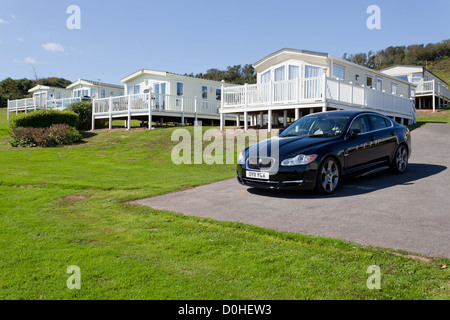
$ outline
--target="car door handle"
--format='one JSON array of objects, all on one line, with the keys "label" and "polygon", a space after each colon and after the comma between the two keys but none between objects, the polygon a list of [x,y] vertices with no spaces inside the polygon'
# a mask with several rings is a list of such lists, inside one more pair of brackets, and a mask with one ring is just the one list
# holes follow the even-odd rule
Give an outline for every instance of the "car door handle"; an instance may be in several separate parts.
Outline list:
[{"label": "car door handle", "polygon": [[372,136],[370,136],[369,139],[370,141],[374,141],[376,139]]}]

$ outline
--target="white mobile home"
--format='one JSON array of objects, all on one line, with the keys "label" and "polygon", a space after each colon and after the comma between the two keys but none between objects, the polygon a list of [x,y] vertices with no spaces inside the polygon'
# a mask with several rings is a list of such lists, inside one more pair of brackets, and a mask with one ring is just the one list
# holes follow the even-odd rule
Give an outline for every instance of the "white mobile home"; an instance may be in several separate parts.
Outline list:
[{"label": "white mobile home", "polygon": [[24,99],[16,100],[12,100],[8,101],[8,119],[9,117],[9,112],[14,112],[17,114],[20,112],[27,112],[31,110],[46,109],[52,106],[52,101],[56,99],[63,99],[70,98],[72,93],[70,90],[63,88],[49,86],[43,85],[38,85],[27,91],[33,94],[33,97]]},{"label": "white mobile home", "polygon": [[72,98],[86,98],[90,99],[97,98],[108,98],[114,96],[122,96],[124,93],[124,87],[121,85],[117,85],[87,80],[79,79],[70,85],[66,88],[72,91]]},{"label": "white mobile home", "polygon": [[28,91],[33,94],[33,98],[8,101],[8,118],[9,116],[9,112],[26,112],[30,110],[45,109],[59,109],[59,110],[67,108],[71,103],[83,100],[89,101],[93,98],[105,98],[107,97],[123,95],[124,91],[124,87],[120,85],[109,84],[93,81],[79,79],[65,88],[61,88],[38,85]]},{"label": "white mobile home", "polygon": [[121,81],[124,85],[126,96],[98,99],[94,99],[94,115],[93,128],[95,124],[95,119],[109,119],[110,125],[113,118],[120,118],[125,119],[129,129],[131,118],[137,118],[147,122],[150,128],[153,121],[157,120],[161,121],[170,119],[175,122],[179,122],[183,125],[190,120],[194,123],[200,119],[213,121],[220,119],[219,110],[221,103],[223,87],[232,86],[223,82],[214,81],[190,77],[168,72],[146,69],[141,69],[125,77]]},{"label": "white mobile home", "polygon": [[265,57],[254,64],[257,74],[257,84],[225,88],[223,94],[224,99],[220,111],[223,115],[227,114],[244,115],[244,128],[247,128],[248,123],[261,126],[267,123],[268,129],[282,117],[283,125],[287,124],[288,118],[294,120],[298,118],[303,114],[330,109],[357,109],[362,108],[381,112],[402,122],[415,121],[414,94],[414,85],[404,80],[349,62],[326,53],[304,50],[284,48]]},{"label": "white mobile home", "polygon": [[396,65],[379,71],[383,73],[416,84],[416,108],[422,109],[423,108],[431,108],[434,110],[438,107],[443,107],[449,105],[450,96],[449,85],[444,81],[427,69],[421,66],[400,65]]}]

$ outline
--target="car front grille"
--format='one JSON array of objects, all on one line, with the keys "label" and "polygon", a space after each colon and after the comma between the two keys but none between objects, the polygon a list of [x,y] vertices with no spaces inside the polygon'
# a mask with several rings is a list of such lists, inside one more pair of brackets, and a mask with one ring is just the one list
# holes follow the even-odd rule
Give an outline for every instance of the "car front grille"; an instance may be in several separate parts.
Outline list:
[{"label": "car front grille", "polygon": [[253,170],[257,170],[268,171],[272,168],[275,163],[275,159],[268,157],[249,157],[247,161],[247,168]]}]

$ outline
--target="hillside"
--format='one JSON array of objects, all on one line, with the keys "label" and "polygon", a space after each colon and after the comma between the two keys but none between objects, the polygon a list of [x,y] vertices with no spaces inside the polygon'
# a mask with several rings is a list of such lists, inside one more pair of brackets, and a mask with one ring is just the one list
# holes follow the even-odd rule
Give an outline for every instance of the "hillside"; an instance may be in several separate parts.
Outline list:
[{"label": "hillside", "polygon": [[432,62],[428,63],[427,65],[427,69],[429,70],[439,77],[443,80],[450,84],[450,57],[445,57],[445,58]]}]

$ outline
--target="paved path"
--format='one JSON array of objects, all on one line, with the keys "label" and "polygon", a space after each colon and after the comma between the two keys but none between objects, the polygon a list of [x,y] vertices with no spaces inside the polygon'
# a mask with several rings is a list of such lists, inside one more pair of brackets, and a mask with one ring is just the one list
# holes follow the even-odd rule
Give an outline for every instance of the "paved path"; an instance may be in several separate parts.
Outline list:
[{"label": "paved path", "polygon": [[157,209],[178,212],[183,214],[222,220],[240,222],[277,230],[337,238],[356,242],[361,244],[402,249],[431,256],[442,256],[450,258],[450,170],[450,124],[430,124],[412,132],[413,151],[407,173],[399,176],[384,172],[363,178],[346,181],[334,195],[329,197],[308,193],[259,190],[239,185],[235,179],[228,180],[187,190],[141,200],[134,202]]}]

